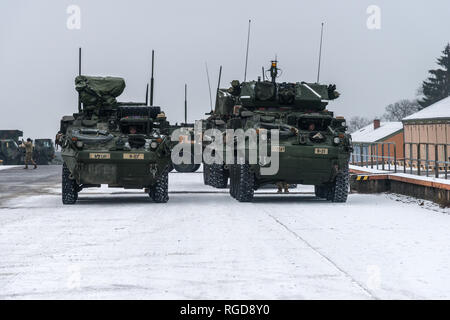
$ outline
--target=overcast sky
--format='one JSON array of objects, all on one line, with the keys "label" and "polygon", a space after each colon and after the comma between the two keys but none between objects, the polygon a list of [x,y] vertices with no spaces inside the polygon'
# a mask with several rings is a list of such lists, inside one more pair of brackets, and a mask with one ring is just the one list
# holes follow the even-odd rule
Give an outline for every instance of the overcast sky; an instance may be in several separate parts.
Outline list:
[{"label": "overcast sky", "polygon": [[[189,121],[202,118],[209,109],[209,96],[204,62],[208,62],[213,89],[217,85],[218,67],[223,64],[222,85],[227,86],[232,79],[243,80],[248,20],[252,19],[252,26],[247,79],[256,79],[263,66],[267,67],[271,59],[277,54],[283,74],[279,81],[316,81],[321,21],[325,23],[321,82],[336,84],[342,96],[330,105],[329,109],[349,118],[355,115],[374,117],[382,114],[386,105],[403,98],[414,98],[429,69],[435,67],[435,61],[450,38],[450,0],[419,1],[365,0],[333,0],[221,1],[83,0],[0,0],[0,129],[22,129],[27,137],[40,138],[53,137],[58,129],[60,117],[76,112],[77,97],[73,82],[77,72],[77,47],[83,47],[83,73],[91,75],[116,75],[126,78],[127,87],[119,101],[143,101],[145,97],[145,84],[149,81],[151,49],[156,51],[156,81],[155,104],[162,106],[171,122],[183,121],[184,82],[188,84]],[[81,29],[67,29],[67,7],[73,4],[78,5],[81,10]],[[369,5],[377,5],[381,10],[381,30],[369,30],[366,23],[369,16],[366,12]]]}]

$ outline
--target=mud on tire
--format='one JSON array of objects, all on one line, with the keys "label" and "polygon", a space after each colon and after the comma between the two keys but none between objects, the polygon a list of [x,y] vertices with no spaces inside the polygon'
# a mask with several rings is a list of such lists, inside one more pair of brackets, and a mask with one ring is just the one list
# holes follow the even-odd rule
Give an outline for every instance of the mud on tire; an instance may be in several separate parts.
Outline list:
[{"label": "mud on tire", "polygon": [[349,190],[349,170],[347,165],[338,175],[337,175],[335,183],[332,189],[331,201],[338,203],[343,203],[347,201],[348,194]]},{"label": "mud on tire", "polygon": [[210,167],[210,185],[216,188],[222,189],[227,188],[229,175],[228,170],[226,170],[224,165],[218,164],[212,164]]},{"label": "mud on tire", "polygon": [[149,193],[149,195],[154,202],[157,203],[165,203],[169,200],[168,189],[168,170],[166,170],[157,180],[155,186],[151,187]]},{"label": "mud on tire", "polygon": [[203,166],[203,181],[205,185],[211,185],[210,180],[210,165],[204,163]]},{"label": "mud on tire", "polygon": [[244,164],[240,165],[233,165],[233,174],[232,178],[234,181],[232,181],[234,198],[240,202],[252,202],[254,195],[254,176],[249,164]]},{"label": "mud on tire", "polygon": [[69,178],[71,174],[65,163],[64,162],[62,172],[62,203],[65,205],[70,205],[75,204],[78,198],[78,187],[75,180]]}]

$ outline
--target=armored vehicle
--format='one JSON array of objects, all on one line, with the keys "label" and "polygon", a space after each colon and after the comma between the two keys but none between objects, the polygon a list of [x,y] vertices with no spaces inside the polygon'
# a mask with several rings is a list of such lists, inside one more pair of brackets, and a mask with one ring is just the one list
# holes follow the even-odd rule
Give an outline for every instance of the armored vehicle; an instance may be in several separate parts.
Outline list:
[{"label": "armored vehicle", "polygon": [[62,200],[64,204],[74,204],[78,198],[78,194],[82,189],[90,187],[99,187],[102,183],[111,187],[119,187],[127,189],[144,189],[155,202],[163,203],[168,201],[168,173],[171,161],[170,154],[170,138],[168,134],[169,124],[159,106],[147,106],[148,103],[125,102],[119,102],[115,99],[121,95],[125,88],[125,79],[114,77],[93,77],[81,75],[75,78],[76,89],[79,94],[79,111],[71,116],[62,117],[60,130],[62,134],[60,141],[62,148],[61,154],[64,161],[62,179]]},{"label": "armored vehicle", "polygon": [[38,165],[47,165],[51,163],[55,157],[55,148],[52,140],[50,139],[35,139],[34,142],[34,148],[33,157],[35,161]]},{"label": "armored vehicle", "polygon": [[[271,80],[262,80],[246,82],[233,81],[230,89],[219,89],[216,109],[206,122],[205,128],[216,128],[224,132],[224,141],[229,139],[225,134],[224,129],[252,129],[256,132],[258,155],[256,163],[249,161],[249,144],[245,144],[245,159],[238,161],[237,157],[243,157],[235,152],[233,165],[225,163],[206,165],[205,183],[218,187],[226,187],[230,177],[230,195],[242,203],[252,201],[255,190],[266,184],[293,184],[314,185],[316,196],[335,202],[343,202],[347,200],[349,179],[348,162],[352,150],[351,137],[346,131],[347,127],[344,118],[334,116],[333,112],[326,110],[329,101],[338,98],[339,94],[336,90],[336,86],[302,82],[292,83],[276,83],[278,72],[277,61],[272,61],[270,72]],[[262,173],[262,168],[270,167],[269,158],[278,155],[279,168],[276,173],[267,175]],[[259,144],[263,139],[268,145],[266,156],[262,155]],[[271,129],[279,131],[279,143],[272,142]],[[236,144],[233,150],[238,150]]]},{"label": "armored vehicle", "polygon": [[23,152],[19,147],[20,143],[20,139],[23,135],[23,132],[19,130],[0,130],[0,159],[4,165],[17,165],[23,163]]}]

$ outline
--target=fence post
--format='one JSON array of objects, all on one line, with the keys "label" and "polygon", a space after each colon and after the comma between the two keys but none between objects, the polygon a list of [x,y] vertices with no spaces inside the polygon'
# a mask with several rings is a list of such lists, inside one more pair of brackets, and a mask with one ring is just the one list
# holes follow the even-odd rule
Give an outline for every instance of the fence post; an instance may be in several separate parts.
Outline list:
[{"label": "fence post", "polygon": [[364,166],[363,161],[363,149],[362,144],[359,145],[360,153],[360,166],[362,167]]},{"label": "fence post", "polygon": [[391,159],[390,148],[391,143],[388,143],[388,158],[387,156],[388,160],[388,171],[391,171],[391,167],[390,162]]},{"label": "fence post", "polygon": [[438,153],[438,144],[436,144],[435,147],[435,177],[438,178],[439,178],[439,163],[438,158],[439,160]]},{"label": "fence post", "polygon": [[412,153],[413,149],[413,144],[411,143],[409,144],[410,148],[410,158],[409,156],[410,164],[410,174],[414,173],[413,172],[412,166],[413,164],[413,151]]},{"label": "fence post", "polygon": [[371,164],[371,168],[372,170],[374,166],[373,157],[373,148],[374,150],[373,146],[375,145],[371,144],[370,145],[370,154]]},{"label": "fence post", "polygon": [[397,158],[396,149],[396,145],[394,142],[394,172],[397,173]]},{"label": "fence post", "polygon": [[417,156],[418,168],[418,172],[417,172],[420,177],[421,173],[421,152],[420,143],[418,143]]},{"label": "fence post", "polygon": [[403,143],[403,162],[404,160],[403,165],[403,172],[406,173],[406,143]]},{"label": "fence post", "polygon": [[380,145],[376,144],[376,167],[378,171],[379,168],[379,146]]},{"label": "fence post", "polygon": [[447,151],[448,145],[445,144],[444,147],[444,161],[445,179],[447,179],[447,168],[448,162]]}]

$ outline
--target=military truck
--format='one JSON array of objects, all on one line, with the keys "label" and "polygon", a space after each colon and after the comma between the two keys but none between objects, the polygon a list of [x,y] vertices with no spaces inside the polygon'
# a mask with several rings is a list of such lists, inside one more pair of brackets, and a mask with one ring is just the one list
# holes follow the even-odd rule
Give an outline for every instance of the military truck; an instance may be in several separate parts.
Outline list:
[{"label": "military truck", "polygon": [[35,162],[39,165],[49,165],[54,160],[55,156],[55,148],[52,140],[50,139],[35,139],[34,142],[34,147],[33,158]]},{"label": "military truck", "polygon": [[125,88],[125,82],[123,78],[113,77],[96,77],[80,75],[75,79],[76,89],[79,95],[79,111],[70,116],[64,116],[61,121],[61,129],[62,137],[60,141],[62,149],[61,154],[64,162],[62,172],[62,204],[75,204],[78,198],[78,194],[82,189],[92,187],[99,187],[103,184],[113,187],[118,187],[128,189],[144,189],[155,202],[163,203],[168,201],[168,173],[171,161],[170,154],[170,138],[168,134],[169,124],[159,106],[148,106],[148,101],[142,103],[136,102],[118,102],[116,98],[121,95]]},{"label": "military truck", "polygon": [[[226,140],[224,128],[231,129],[254,129],[259,143],[264,138],[267,142],[269,156],[279,154],[279,171],[271,175],[263,175],[260,169],[270,166],[266,161],[269,157],[258,156],[258,163],[250,163],[248,156],[249,152],[249,144],[245,145],[245,160],[238,164],[236,152],[234,164],[223,163],[206,165],[204,172],[206,184],[224,188],[230,179],[230,195],[241,202],[252,202],[256,190],[264,185],[281,183],[292,184],[315,185],[315,196],[335,202],[346,202],[348,193],[349,181],[348,163],[352,148],[351,137],[348,132],[344,117],[335,117],[333,113],[325,109],[330,101],[340,97],[335,85],[324,85],[317,83],[296,82],[296,83],[276,82],[278,71],[277,61],[272,61],[269,71],[271,80],[260,79],[247,82],[233,81],[230,89],[219,89],[215,112],[206,121],[203,129],[216,128],[222,131]],[[279,144],[272,144],[270,132],[273,128],[279,131]],[[257,152],[261,156],[261,149]]]},{"label": "military truck", "polygon": [[19,148],[20,142],[20,138],[23,137],[23,132],[19,130],[0,130],[0,159],[4,165],[14,165],[23,164],[23,151]]}]

